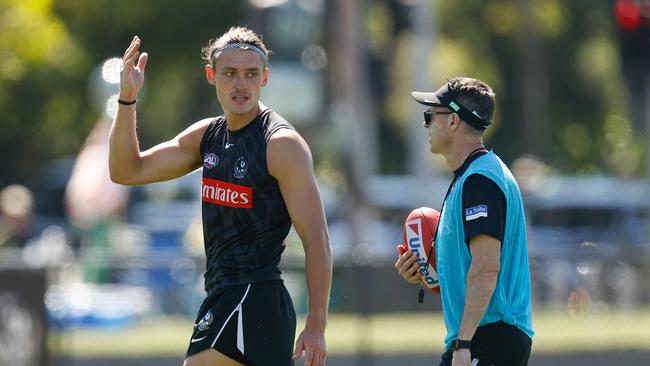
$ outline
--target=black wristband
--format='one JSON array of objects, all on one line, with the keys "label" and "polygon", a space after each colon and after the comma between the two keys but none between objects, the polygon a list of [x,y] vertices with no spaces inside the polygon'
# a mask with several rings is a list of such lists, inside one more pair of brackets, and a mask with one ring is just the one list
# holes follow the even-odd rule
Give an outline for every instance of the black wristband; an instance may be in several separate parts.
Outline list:
[{"label": "black wristband", "polygon": [[128,101],[120,99],[118,99],[117,102],[122,105],[131,105],[136,103],[137,101],[137,99],[131,100],[133,101]]},{"label": "black wristband", "polygon": [[452,339],[451,348],[455,350],[462,349],[471,349],[471,340],[462,340],[457,338],[453,340]]}]

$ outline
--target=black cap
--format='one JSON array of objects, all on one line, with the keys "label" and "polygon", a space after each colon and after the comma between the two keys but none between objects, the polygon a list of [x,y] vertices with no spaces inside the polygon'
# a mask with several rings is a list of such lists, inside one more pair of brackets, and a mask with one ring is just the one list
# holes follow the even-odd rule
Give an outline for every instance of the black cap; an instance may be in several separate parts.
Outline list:
[{"label": "black cap", "polygon": [[470,111],[466,108],[456,101],[457,93],[450,88],[448,82],[435,92],[419,92],[415,91],[411,92],[412,97],[419,103],[429,106],[436,106],[445,107],[459,114],[462,119],[473,127],[479,130],[485,130],[493,122],[482,119],[475,111]]}]

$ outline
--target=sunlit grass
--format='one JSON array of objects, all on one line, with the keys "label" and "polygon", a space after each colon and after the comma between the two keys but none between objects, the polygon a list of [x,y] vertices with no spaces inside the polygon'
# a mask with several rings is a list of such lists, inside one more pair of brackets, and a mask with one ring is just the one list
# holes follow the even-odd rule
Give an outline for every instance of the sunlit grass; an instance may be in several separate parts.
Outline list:
[{"label": "sunlit grass", "polygon": [[[563,312],[536,312],[534,320],[534,326],[537,334],[534,340],[533,353],[546,353],[633,350],[650,350],[650,309],[646,310],[590,313],[577,317]],[[330,316],[327,329],[328,354],[333,355],[349,355],[364,351],[372,354],[427,353],[438,353],[442,351],[445,328],[440,314],[398,314],[376,315],[366,318],[355,315],[334,314]],[[184,318],[162,318],[158,320],[151,320],[123,329],[79,329],[62,332],[50,332],[50,349],[55,354],[65,354],[75,357],[112,356],[116,357],[133,356],[164,356],[183,357],[192,327],[192,320]],[[298,331],[302,329],[304,323],[300,321]]]}]

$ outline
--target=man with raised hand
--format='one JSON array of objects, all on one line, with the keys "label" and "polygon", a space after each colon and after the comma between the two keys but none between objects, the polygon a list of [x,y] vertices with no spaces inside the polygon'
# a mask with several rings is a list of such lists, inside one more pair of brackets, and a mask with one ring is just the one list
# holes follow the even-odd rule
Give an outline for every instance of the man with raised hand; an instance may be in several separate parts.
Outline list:
[{"label": "man with raised hand", "polygon": [[[325,331],[332,272],[331,250],[321,197],[315,178],[310,148],[292,126],[277,113],[260,102],[260,92],[268,80],[268,50],[257,33],[242,27],[234,27],[202,49],[207,80],[215,89],[224,114],[196,122],[172,139],[143,152],[139,148],[136,133],[136,100],[143,83],[148,54],[140,52],[141,40],[135,36],[125,52],[122,65],[118,112],[112,127],[110,139],[110,177],[117,183],[132,185],[146,184],[180,177],[202,166],[203,174],[201,191],[204,241],[207,260],[205,278],[206,299],[199,310],[184,365],[197,366],[267,365],[272,366],[290,365],[305,352],[307,366],[325,366]],[[282,281],[278,266],[292,222],[303,243],[309,302],[306,324],[292,350],[295,337],[296,320],[292,301]]]}]

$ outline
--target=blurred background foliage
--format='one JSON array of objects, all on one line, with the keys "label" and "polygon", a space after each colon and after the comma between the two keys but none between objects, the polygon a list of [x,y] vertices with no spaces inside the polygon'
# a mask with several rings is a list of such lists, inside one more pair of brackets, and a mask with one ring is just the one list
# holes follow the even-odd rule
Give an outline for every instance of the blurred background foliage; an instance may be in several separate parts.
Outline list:
[{"label": "blurred background foliage", "polygon": [[[109,183],[103,137],[118,88],[114,72],[132,36],[138,35],[150,56],[138,105],[138,134],[142,150],[172,137],[198,119],[221,114],[213,89],[205,80],[201,48],[233,25],[246,25],[263,34],[271,55],[269,84],[262,92],[262,100],[295,124],[312,148],[336,263],[331,310],[357,314],[362,329],[406,339],[393,331],[405,318],[389,316],[383,328],[368,323],[370,313],[430,310],[411,301],[414,293],[394,275],[395,243],[402,237],[403,219],[413,207],[442,203],[450,172],[440,159],[431,159],[421,123],[423,107],[412,100],[410,90],[435,90],[450,77],[462,75],[486,80],[497,92],[496,124],[487,131],[487,143],[513,168],[526,199],[536,306],[589,321],[578,325],[562,317],[538,323],[541,350],[641,349],[644,361],[649,340],[633,320],[647,313],[629,311],[650,301],[648,234],[647,181],[639,179],[650,165],[647,148],[650,117],[650,1],[624,0],[357,0],[0,0],[0,268],[46,268],[59,272],[46,294],[48,314],[58,320],[49,324],[64,334],[77,315],[121,311],[126,306],[131,320],[152,313],[157,327],[160,313],[193,315],[202,298],[203,247],[196,174],[167,182],[128,189]],[[302,251],[297,233],[289,235],[284,274],[299,312],[306,309]],[[399,347],[390,337],[370,344],[364,334],[356,342],[357,364],[368,366],[363,353]],[[344,316],[334,338],[350,347],[348,325],[358,325]],[[180,355],[187,336],[173,330],[154,333],[184,338],[165,351]],[[8,283],[37,295],[40,308],[43,291],[10,276]],[[77,337],[114,350],[112,342],[84,332]],[[626,318],[593,316],[588,311],[620,310]],[[633,337],[620,337],[608,330],[612,323]],[[17,328],[32,341],[34,334],[19,320]],[[93,347],[81,341],[73,349],[93,352]],[[124,344],[132,339],[108,330]],[[432,327],[422,325],[417,331],[430,335]],[[106,301],[77,301],[79,295]],[[4,342],[10,350],[29,349]],[[160,343],[153,342],[150,349],[160,352]],[[432,352],[431,341],[419,349]],[[583,335],[608,337],[595,340]],[[388,302],[385,293],[396,294]]]},{"label": "blurred background foliage", "polygon": [[[172,2],[168,1],[0,0],[0,122],[1,186],[16,182],[27,182],[46,161],[76,154],[95,122],[103,115],[103,106],[93,102],[90,79],[104,60],[120,56],[133,35],[143,38],[143,47],[150,55],[145,89],[139,102],[140,138],[143,148],[170,137],[194,121],[220,112],[212,90],[205,82],[199,48],[234,24],[262,24],[249,2],[224,0]],[[429,84],[433,90],[452,75],[465,75],[483,79],[495,88],[498,100],[495,126],[487,142],[509,162],[525,154],[534,154],[561,172],[572,174],[642,175],[645,140],[638,126],[634,126],[628,111],[628,99],[621,69],[620,31],[615,23],[612,1],[507,0],[491,1],[465,1],[441,0],[431,2],[436,30],[427,64],[433,77]],[[366,88],[373,100],[379,132],[379,173],[404,174],[407,138],[405,126],[413,122],[407,112],[419,107],[409,98],[410,81],[406,74],[412,63],[408,50],[414,45],[408,1],[363,1],[361,25],[368,84]],[[332,81],[326,77],[327,98],[325,106],[337,97],[331,91]],[[338,168],[330,160],[320,159],[325,170]],[[314,116],[322,129],[333,121]],[[313,141],[320,129],[305,132]],[[326,45],[329,33],[323,31],[321,42]],[[322,72],[332,74],[331,63]],[[328,156],[329,150],[314,156]]]},{"label": "blurred background foliage", "polygon": [[133,35],[137,34],[143,39],[150,58],[147,68],[147,85],[138,110],[143,117],[139,134],[144,147],[172,137],[181,129],[209,113],[216,114],[217,108],[207,109],[214,104],[214,94],[204,81],[200,48],[211,38],[223,32],[242,18],[243,2],[219,1],[187,1],[182,3],[147,0],[142,1],[76,0],[53,1],[49,0],[1,0],[0,5],[1,19],[0,28],[0,107],[3,112],[1,117],[0,153],[4,157],[0,162],[0,186],[13,182],[25,182],[47,161],[76,154],[93,126],[104,110],[104,105],[94,105],[89,84],[95,68],[108,58],[121,56]]},{"label": "blurred background foliage", "polygon": [[[621,71],[619,33],[614,20],[611,2],[537,0],[525,1],[512,0],[508,1],[439,1],[436,21],[440,31],[430,57],[430,66],[435,77],[432,85],[440,85],[451,75],[468,75],[484,80],[493,86],[497,94],[496,128],[490,131],[489,144],[510,162],[523,153],[536,155],[563,173],[633,175],[642,173],[645,138],[633,130],[628,111],[627,94]],[[400,58],[400,44],[408,42],[408,38],[397,36],[393,64],[393,86],[386,113],[394,123],[393,128],[397,135],[407,121],[402,119],[406,108],[414,108],[403,99],[409,85],[400,86],[401,72],[407,67],[409,60]],[[529,87],[537,90],[532,101],[525,98]],[[387,11],[374,14],[391,14]]]}]

